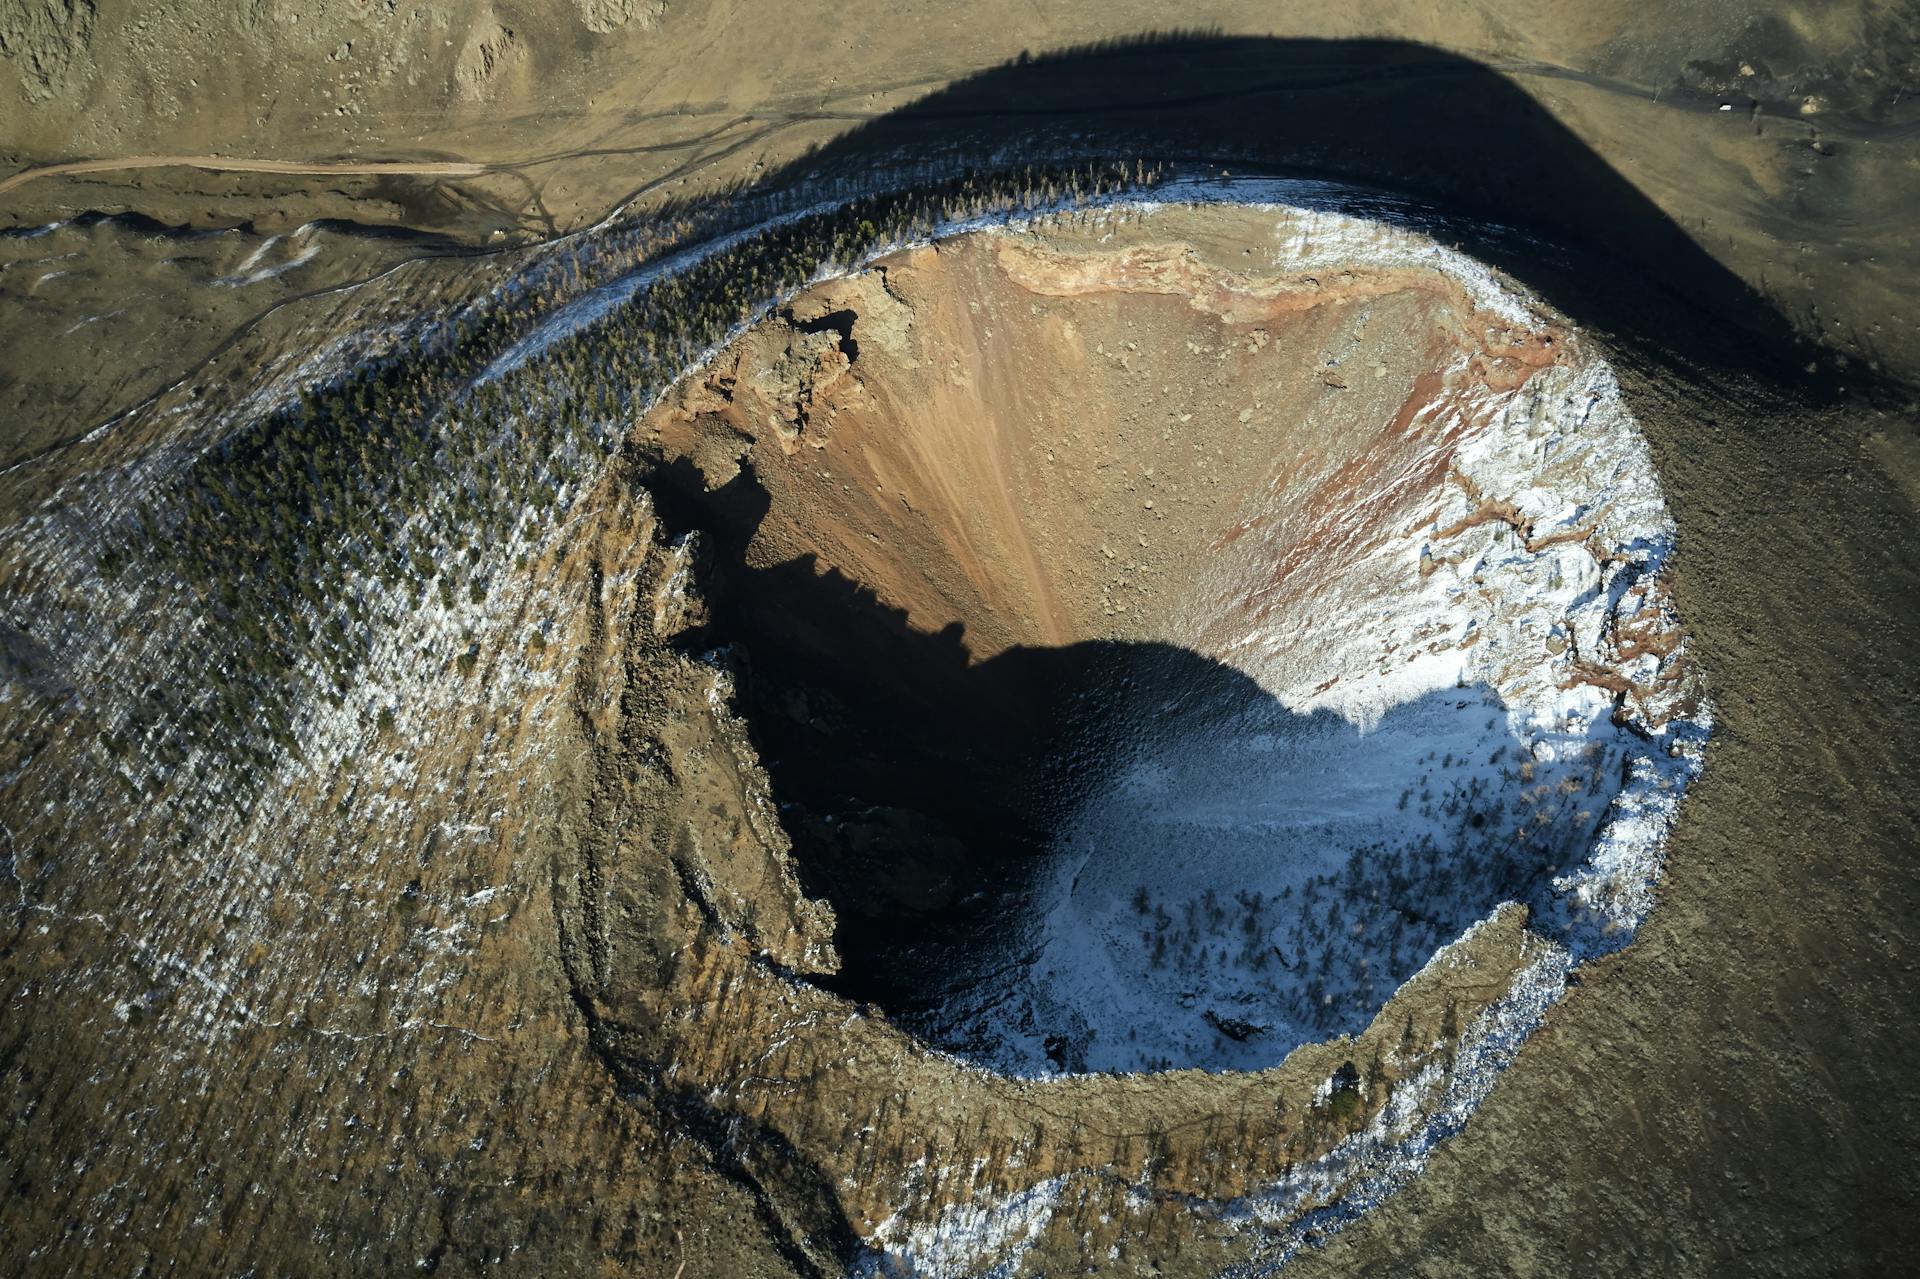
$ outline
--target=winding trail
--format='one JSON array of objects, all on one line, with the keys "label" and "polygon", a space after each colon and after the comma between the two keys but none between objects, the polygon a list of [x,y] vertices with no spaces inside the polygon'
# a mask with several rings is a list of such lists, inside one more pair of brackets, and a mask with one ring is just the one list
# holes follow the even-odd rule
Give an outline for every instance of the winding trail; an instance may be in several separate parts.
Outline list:
[{"label": "winding trail", "polygon": [[220,171],[256,172],[295,175],[319,175],[473,177],[489,173],[499,166],[463,161],[318,162],[263,159],[238,159],[207,155],[195,156],[157,155],[78,160],[28,168],[0,181],[0,194],[38,178],[148,168],[189,167]]}]

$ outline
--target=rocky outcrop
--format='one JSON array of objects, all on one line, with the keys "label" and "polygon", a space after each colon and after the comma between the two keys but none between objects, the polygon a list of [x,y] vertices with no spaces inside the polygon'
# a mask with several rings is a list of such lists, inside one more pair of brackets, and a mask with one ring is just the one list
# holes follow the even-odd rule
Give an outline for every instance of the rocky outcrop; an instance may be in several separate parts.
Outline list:
[{"label": "rocky outcrop", "polygon": [[13,62],[20,74],[22,87],[28,102],[44,102],[62,96],[84,81],[92,71],[91,44],[96,18],[95,0],[11,0],[0,8],[0,55]]},{"label": "rocky outcrop", "polygon": [[590,32],[604,35],[631,26],[641,29],[651,28],[659,22],[668,7],[664,0],[574,0],[582,22]]}]

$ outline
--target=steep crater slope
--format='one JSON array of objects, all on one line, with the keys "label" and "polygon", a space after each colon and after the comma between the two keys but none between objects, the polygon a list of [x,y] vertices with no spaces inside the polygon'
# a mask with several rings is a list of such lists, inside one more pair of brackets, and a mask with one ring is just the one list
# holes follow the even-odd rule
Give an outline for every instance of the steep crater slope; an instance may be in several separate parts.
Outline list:
[{"label": "steep crater slope", "polygon": [[1673,537],[1650,463],[1605,364],[1570,327],[1425,237],[1336,211],[1215,208],[1103,220],[1096,238],[1065,226],[962,236],[811,289],[721,353],[648,415],[640,432],[668,523],[708,534],[709,623],[688,639],[696,649],[733,645],[746,711],[807,891],[833,902],[842,965],[824,984],[881,1008],[927,1043],[1009,1073],[1272,1066],[1299,1044],[1364,1029],[1393,992],[1444,947],[1511,900],[1528,906],[1534,930],[1579,957],[1624,941],[1647,908],[1661,839],[1705,733],[1705,716],[1657,573]]}]

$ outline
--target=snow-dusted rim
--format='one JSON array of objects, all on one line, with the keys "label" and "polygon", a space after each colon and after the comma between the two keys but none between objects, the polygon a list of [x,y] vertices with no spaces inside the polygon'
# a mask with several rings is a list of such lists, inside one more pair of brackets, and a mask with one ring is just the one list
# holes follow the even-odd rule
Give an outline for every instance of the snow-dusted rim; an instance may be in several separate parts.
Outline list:
[{"label": "snow-dusted rim", "polygon": [[1543,1022],[1548,1009],[1564,995],[1575,961],[1564,947],[1540,941],[1533,959],[1518,972],[1506,995],[1483,1011],[1460,1037],[1450,1073],[1433,1066],[1395,1087],[1388,1101],[1365,1129],[1348,1137],[1324,1157],[1298,1169],[1259,1194],[1222,1205],[1225,1216],[1266,1227],[1256,1258],[1225,1271],[1220,1279],[1248,1279],[1277,1272],[1304,1244],[1317,1244],[1392,1195],[1423,1172],[1436,1145],[1461,1130],[1492,1089],[1499,1074],[1513,1062],[1526,1038]]}]

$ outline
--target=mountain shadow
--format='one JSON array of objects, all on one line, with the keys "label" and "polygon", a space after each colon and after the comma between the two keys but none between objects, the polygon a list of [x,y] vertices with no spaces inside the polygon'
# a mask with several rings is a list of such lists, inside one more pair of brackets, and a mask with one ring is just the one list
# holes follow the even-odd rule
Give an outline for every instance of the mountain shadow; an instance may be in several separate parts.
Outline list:
[{"label": "mountain shadow", "polygon": [[[1703,250],[1695,239],[1504,74],[1470,58],[1406,41],[1285,39],[1174,33],[1028,55],[953,83],[857,127],[739,192],[803,204],[825,191],[848,193],[929,182],[966,170],[1097,159],[1329,180],[1389,193],[1425,209],[1436,235],[1510,272],[1574,319],[1604,327],[1618,341],[1667,360],[1676,355],[1808,390],[1807,362],[1825,358],[1772,303]],[[1716,104],[1706,97],[1670,107],[1698,111],[1704,128]],[[1858,389],[1871,379],[1857,368],[1846,380]]]}]

